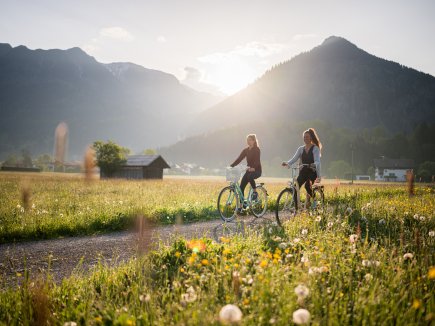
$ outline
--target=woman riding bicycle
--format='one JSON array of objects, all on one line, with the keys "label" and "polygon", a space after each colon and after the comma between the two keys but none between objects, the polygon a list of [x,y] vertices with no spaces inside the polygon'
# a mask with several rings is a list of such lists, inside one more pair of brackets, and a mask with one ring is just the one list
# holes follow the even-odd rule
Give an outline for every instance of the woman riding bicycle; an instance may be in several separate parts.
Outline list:
[{"label": "woman riding bicycle", "polygon": [[315,181],[320,182],[321,178],[320,170],[321,166],[320,161],[322,145],[316,132],[312,127],[303,132],[303,138],[305,145],[300,146],[292,158],[286,162],[282,162],[282,166],[289,167],[300,158],[302,167],[300,170],[297,182],[300,188],[305,182],[305,188],[307,192],[307,198],[306,207],[310,207],[310,199],[313,195],[312,185]]},{"label": "woman riding bicycle", "polygon": [[255,191],[256,187],[256,184],[254,180],[260,177],[262,173],[262,169],[260,159],[260,149],[258,146],[257,138],[255,134],[251,134],[247,136],[247,141],[248,147],[242,150],[241,154],[239,156],[230,166],[235,167],[246,157],[248,167],[246,172],[242,178],[240,186],[241,190],[244,196],[244,191],[249,181],[253,190],[252,200],[256,200],[259,194]]}]

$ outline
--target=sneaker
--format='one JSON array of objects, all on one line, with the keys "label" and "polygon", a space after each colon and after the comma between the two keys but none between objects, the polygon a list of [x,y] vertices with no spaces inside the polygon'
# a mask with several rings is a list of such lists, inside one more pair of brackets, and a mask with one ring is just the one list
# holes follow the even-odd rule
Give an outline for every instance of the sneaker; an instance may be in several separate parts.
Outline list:
[{"label": "sneaker", "polygon": [[258,198],[258,194],[255,190],[252,194],[251,199],[253,201],[257,200]]}]

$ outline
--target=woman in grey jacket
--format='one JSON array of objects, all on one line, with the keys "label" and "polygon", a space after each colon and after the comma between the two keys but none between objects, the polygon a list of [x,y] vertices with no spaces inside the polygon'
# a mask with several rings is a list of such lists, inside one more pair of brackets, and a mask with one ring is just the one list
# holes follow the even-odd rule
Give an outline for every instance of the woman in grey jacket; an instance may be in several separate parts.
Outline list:
[{"label": "woman in grey jacket", "polygon": [[282,166],[290,167],[295,162],[300,159],[302,167],[300,170],[297,180],[300,189],[305,182],[305,188],[307,192],[307,203],[306,207],[309,207],[311,197],[313,196],[312,185],[315,181],[320,182],[321,180],[321,165],[320,161],[322,145],[316,132],[313,128],[310,128],[303,133],[304,145],[300,146],[292,158],[288,161],[282,162]]}]

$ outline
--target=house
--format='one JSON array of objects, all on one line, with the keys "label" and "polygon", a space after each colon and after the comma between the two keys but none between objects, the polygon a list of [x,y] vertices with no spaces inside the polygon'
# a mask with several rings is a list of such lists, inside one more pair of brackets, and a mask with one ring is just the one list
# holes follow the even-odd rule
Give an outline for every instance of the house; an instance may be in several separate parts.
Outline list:
[{"label": "house", "polygon": [[396,159],[383,158],[374,160],[375,170],[375,181],[406,181],[406,175],[408,171],[414,169],[414,161],[410,159]]},{"label": "house", "polygon": [[[133,155],[127,157],[127,162],[117,171],[110,178],[140,179],[163,179],[163,169],[170,168],[170,167],[163,158],[159,155]],[[100,178],[107,178],[107,175],[100,171]]]}]

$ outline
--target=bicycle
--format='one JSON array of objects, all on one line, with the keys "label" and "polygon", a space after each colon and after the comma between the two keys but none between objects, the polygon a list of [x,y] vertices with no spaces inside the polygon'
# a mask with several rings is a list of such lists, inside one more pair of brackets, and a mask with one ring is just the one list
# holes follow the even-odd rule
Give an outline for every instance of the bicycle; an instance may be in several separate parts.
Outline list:
[{"label": "bicycle", "polygon": [[[280,192],[277,199],[275,211],[276,218],[278,225],[282,226],[283,222],[289,220],[296,215],[298,209],[301,205],[299,186],[297,182],[297,171],[301,169],[302,167],[307,166],[311,168],[315,168],[315,164],[302,164],[298,166],[294,166],[290,167],[292,171],[290,180],[287,187]],[[311,207],[317,209],[321,208],[324,204],[324,186],[318,183],[314,183],[312,186],[313,194],[313,202]],[[306,209],[306,200],[304,204],[304,209]]]},{"label": "bicycle", "polygon": [[236,216],[239,209],[242,212],[250,209],[254,216],[258,218],[264,215],[267,209],[267,201],[268,193],[264,186],[264,183],[260,183],[256,184],[257,199],[253,199],[253,189],[251,188],[246,198],[244,197],[239,184],[239,180],[241,176],[246,170],[246,169],[241,170],[236,168],[227,168],[226,173],[226,180],[230,182],[230,184],[222,189],[219,194],[217,203],[217,207],[222,220],[226,222],[231,222]]}]

